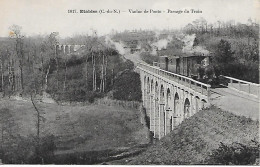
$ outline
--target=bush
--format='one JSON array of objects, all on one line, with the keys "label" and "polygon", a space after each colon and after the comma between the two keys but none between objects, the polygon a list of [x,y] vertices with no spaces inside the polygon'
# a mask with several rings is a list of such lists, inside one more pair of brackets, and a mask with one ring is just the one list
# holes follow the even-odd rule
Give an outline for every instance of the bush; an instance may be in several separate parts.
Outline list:
[{"label": "bush", "polygon": [[87,92],[87,98],[88,102],[93,103],[95,100],[95,98],[100,98],[104,96],[104,93],[95,92],[91,91]]},{"label": "bush", "polygon": [[113,98],[118,100],[137,101],[141,101],[142,94],[141,93],[141,83],[139,74],[135,72],[127,70],[122,73],[116,79],[113,88]]},{"label": "bush", "polygon": [[238,143],[234,143],[231,145],[226,145],[221,142],[219,148],[213,151],[208,161],[209,164],[213,164],[230,165],[252,165],[256,163],[256,159],[259,158],[259,146],[260,146],[258,142],[254,141],[254,144],[252,145],[245,145]]},{"label": "bush", "polygon": [[9,147],[4,147],[0,148],[0,159],[2,159],[3,163],[8,164],[50,164],[54,162],[54,151],[56,148],[54,141],[54,137],[53,135],[49,135],[42,138],[41,138],[39,150],[39,154],[37,157],[36,151],[36,147],[37,145],[35,136],[29,135],[31,136],[24,137],[20,136],[15,139],[16,140],[8,141],[10,142]]}]

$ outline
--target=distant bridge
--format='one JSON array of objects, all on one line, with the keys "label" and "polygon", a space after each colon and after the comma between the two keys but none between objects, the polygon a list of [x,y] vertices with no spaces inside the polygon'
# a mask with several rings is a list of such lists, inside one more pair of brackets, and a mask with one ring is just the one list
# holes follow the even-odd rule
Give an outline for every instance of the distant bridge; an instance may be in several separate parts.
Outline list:
[{"label": "distant bridge", "polygon": [[[239,106],[243,101],[244,105],[249,105],[246,109],[242,110],[230,108],[230,110],[236,114],[249,116],[257,119],[259,116],[259,85],[229,77],[224,77],[232,82],[226,86],[230,87],[235,87],[233,82],[237,82],[239,91],[235,91],[234,88],[230,89],[226,88],[224,92],[222,89],[212,89],[210,85],[194,80],[190,78],[163,70],[158,67],[145,64],[139,62],[137,69],[140,74],[143,106],[145,107],[146,113],[149,118],[150,131],[153,133],[154,137],[160,139],[171,131],[185,119],[190,117],[197,112],[211,104],[215,104],[226,109],[229,107],[229,102],[225,102],[237,98],[232,105]],[[252,113],[248,115],[248,113],[247,109]],[[230,91],[233,93],[225,93]],[[242,96],[239,95],[243,92]],[[219,101],[222,104],[218,104]]]},{"label": "distant bridge", "polygon": [[82,47],[86,46],[84,45],[75,45],[59,44],[60,45],[56,45],[56,51],[55,49],[56,53],[70,54],[75,52]]}]

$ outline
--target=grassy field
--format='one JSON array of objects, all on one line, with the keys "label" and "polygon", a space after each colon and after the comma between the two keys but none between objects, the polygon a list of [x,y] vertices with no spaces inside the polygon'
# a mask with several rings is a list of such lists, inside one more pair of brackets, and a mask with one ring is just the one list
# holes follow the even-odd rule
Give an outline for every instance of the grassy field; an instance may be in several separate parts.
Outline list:
[{"label": "grassy field", "polygon": [[[128,160],[127,158],[128,164],[193,164],[204,164],[206,160],[213,150],[218,148],[221,141],[225,144],[230,144],[234,142],[238,142],[244,144],[248,144],[252,140],[259,140],[259,121],[253,121],[244,117],[237,116],[233,114],[219,109],[212,106],[210,109],[203,110],[197,113],[193,116],[188,119],[184,120],[177,128],[154,145],[150,146],[147,150],[134,158]],[[126,160],[122,161],[115,161],[114,164],[123,164]]]},{"label": "grassy field", "polygon": [[[259,122],[224,111],[213,106],[208,109],[200,111],[190,118],[185,120],[174,130],[169,134],[153,145],[149,145],[149,133],[147,128],[140,123],[140,112],[136,109],[127,109],[122,107],[108,106],[104,105],[74,106],[42,103],[38,102],[37,105],[45,119],[41,127],[41,137],[54,134],[54,141],[57,148],[54,153],[55,157],[54,164],[93,164],[106,162],[106,164],[201,164],[205,164],[207,159],[213,150],[218,148],[221,142],[225,144],[230,144],[237,142],[247,145],[250,141],[259,139]],[[6,99],[0,101],[1,108],[9,108],[19,127],[16,133],[26,136],[36,133],[36,113],[30,101],[14,100]]]},{"label": "grassy field", "polygon": [[[55,138],[55,144],[57,148],[54,155],[58,156],[80,152],[86,152],[90,153],[107,150],[111,154],[115,154],[118,152],[149,143],[149,139],[148,130],[140,122],[140,114],[139,110],[133,109],[127,109],[120,107],[100,105],[78,106],[68,106],[70,105],[63,106],[56,104],[50,104],[37,102],[36,104],[45,119],[41,126],[41,136],[53,134]],[[30,101],[14,100],[6,99],[0,101],[1,108],[9,108],[19,127],[19,131],[15,132],[23,136],[27,136],[31,134],[36,134],[36,113],[31,102]]]}]

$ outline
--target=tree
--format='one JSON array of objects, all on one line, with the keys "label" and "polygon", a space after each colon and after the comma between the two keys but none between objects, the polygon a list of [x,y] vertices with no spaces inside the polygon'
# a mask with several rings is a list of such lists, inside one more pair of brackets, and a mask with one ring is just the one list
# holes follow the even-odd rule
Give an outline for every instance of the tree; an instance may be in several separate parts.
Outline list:
[{"label": "tree", "polygon": [[221,39],[218,45],[217,46],[216,54],[215,57],[214,57],[217,63],[229,63],[233,61],[234,59],[233,55],[234,53],[231,49],[231,45],[228,41]]},{"label": "tree", "polygon": [[40,44],[40,58],[41,62],[42,80],[42,89],[45,93],[48,87],[48,80],[51,68],[53,68],[52,65],[52,60],[55,60],[56,62],[56,76],[57,74],[56,80],[57,88],[59,84],[58,81],[58,73],[59,66],[58,55],[56,52],[56,46],[58,43],[58,37],[59,33],[58,32],[54,32],[50,34],[47,39]]},{"label": "tree", "polygon": [[[88,38],[86,38],[84,42],[85,46],[84,45],[85,53],[85,60],[86,58],[85,65],[85,77],[86,83],[85,81],[86,85],[86,91],[88,91],[88,75],[89,77],[88,72],[88,63],[90,56],[92,60],[92,66],[93,64],[93,50],[96,38],[91,38],[93,37],[88,36]],[[83,36],[82,38],[84,38]],[[94,84],[94,81],[93,82]]]},{"label": "tree", "polygon": [[8,53],[7,51],[9,50],[5,50],[1,48],[0,53],[0,65],[1,79],[1,91],[4,92],[5,92],[5,88],[4,77],[5,68],[5,64],[7,57]]},{"label": "tree", "polygon": [[55,57],[56,63],[56,75],[57,75],[56,79],[57,89],[59,89],[59,63],[58,54],[56,52],[56,47],[58,43],[58,38],[57,40],[59,33],[57,32],[53,32],[49,35],[48,42],[49,46],[48,46],[50,49],[50,55],[55,55],[52,57]]},{"label": "tree", "polygon": [[[10,30],[9,36],[15,39],[16,43],[15,48],[16,54],[19,62],[20,74],[20,82],[22,91],[23,93],[24,87],[24,83],[23,79],[24,79],[23,73],[24,59],[24,48],[23,44],[24,40],[24,37],[21,32],[22,27],[17,25],[13,25],[9,28]],[[12,59],[11,64],[11,68],[14,68],[14,62]],[[12,69],[13,74],[14,73],[14,69]],[[14,77],[13,75],[13,79],[14,81]]]},{"label": "tree", "polygon": [[[198,20],[201,28],[201,33],[207,32],[207,29],[208,25],[206,24],[208,24],[206,20],[207,19],[205,19],[202,17]],[[205,25],[205,29],[204,27]]]},{"label": "tree", "polygon": [[215,49],[215,54],[213,58],[213,63],[215,67],[217,74],[219,71],[219,73],[224,75],[229,74],[229,69],[228,71],[230,64],[232,64],[234,60],[233,54],[235,53],[231,50],[231,44],[229,42],[222,39],[221,39],[217,46],[216,51]]},{"label": "tree", "polygon": [[190,22],[189,24],[187,24],[184,28],[188,34],[192,34],[193,33],[195,28],[194,27]]},{"label": "tree", "polygon": [[[40,47],[40,51],[41,63],[42,81],[42,86],[41,86],[43,91],[47,92],[46,91],[48,86],[48,77],[50,70],[51,65],[50,60],[50,55],[49,57],[47,53],[46,55],[48,44],[45,42],[43,42]],[[46,72],[45,72],[44,68],[44,64],[48,64],[47,67],[48,65]],[[44,52],[45,54],[43,57]]]},{"label": "tree", "polygon": [[195,28],[196,32],[199,31],[199,20],[197,19],[192,22],[194,26],[195,27],[197,28]]}]

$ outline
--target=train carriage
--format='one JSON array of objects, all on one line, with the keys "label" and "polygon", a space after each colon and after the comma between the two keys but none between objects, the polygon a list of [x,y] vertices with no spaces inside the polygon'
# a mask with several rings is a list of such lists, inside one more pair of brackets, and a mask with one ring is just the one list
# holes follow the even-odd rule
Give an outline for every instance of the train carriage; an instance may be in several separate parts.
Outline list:
[{"label": "train carriage", "polygon": [[191,55],[177,56],[160,56],[159,60],[159,64],[160,68],[174,73],[179,74],[197,79],[199,79],[202,77],[200,72],[199,69],[204,69],[204,70],[209,66],[210,62],[210,55],[198,54],[189,54]]}]

